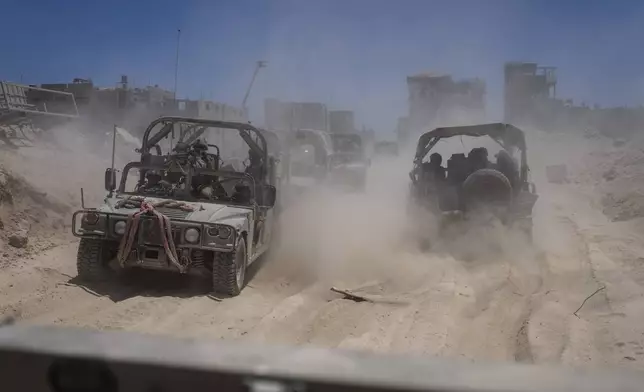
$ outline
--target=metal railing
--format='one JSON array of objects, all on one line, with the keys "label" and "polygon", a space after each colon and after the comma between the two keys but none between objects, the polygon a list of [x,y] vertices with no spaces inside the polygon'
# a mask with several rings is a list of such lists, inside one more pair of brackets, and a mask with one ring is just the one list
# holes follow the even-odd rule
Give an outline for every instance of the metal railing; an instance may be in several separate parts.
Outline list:
[{"label": "metal railing", "polygon": [[79,116],[78,110],[74,96],[72,93],[41,88],[0,81],[0,112],[9,113],[16,112],[43,115],[74,118]]}]

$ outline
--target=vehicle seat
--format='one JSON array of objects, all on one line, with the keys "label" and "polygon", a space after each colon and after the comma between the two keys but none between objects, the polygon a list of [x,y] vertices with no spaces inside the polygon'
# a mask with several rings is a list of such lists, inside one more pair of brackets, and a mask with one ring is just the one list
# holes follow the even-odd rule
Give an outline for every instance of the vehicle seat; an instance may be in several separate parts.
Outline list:
[{"label": "vehicle seat", "polygon": [[251,189],[249,185],[243,184],[236,184],[234,192],[231,198],[232,201],[244,204],[250,203],[251,199]]},{"label": "vehicle seat", "polygon": [[469,165],[470,174],[480,169],[488,168],[488,154],[487,149],[483,147],[478,147],[480,148],[475,148],[471,150],[467,157]]}]

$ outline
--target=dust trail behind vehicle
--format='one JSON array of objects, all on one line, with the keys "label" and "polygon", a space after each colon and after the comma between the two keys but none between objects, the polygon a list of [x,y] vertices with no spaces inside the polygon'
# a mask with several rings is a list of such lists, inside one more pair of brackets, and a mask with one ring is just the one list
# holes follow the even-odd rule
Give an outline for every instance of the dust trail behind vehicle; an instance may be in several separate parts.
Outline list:
[{"label": "dust trail behind vehicle", "polygon": [[[578,318],[572,314],[585,297],[597,289],[594,278],[620,279],[621,285],[632,288],[632,281],[608,268],[595,272],[587,241],[578,218],[591,218],[567,198],[565,189],[542,192],[547,196],[539,202],[536,223],[537,251],[497,226],[474,227],[469,235],[448,239],[431,252],[420,252],[408,237],[410,220],[405,207],[411,156],[409,150],[395,159],[373,161],[366,193],[347,194],[325,189],[299,200],[283,217],[283,241],[260,268],[249,274],[252,279],[240,296],[228,299],[211,296],[209,282],[147,271],[106,284],[89,286],[75,278],[76,243],[60,246],[38,255],[16,261],[0,271],[0,314],[13,314],[23,323],[72,325],[91,328],[131,330],[168,336],[251,340],[266,343],[307,344],[388,352],[420,353],[485,360],[517,360],[521,361],[579,363],[620,362],[622,357],[638,358],[627,342],[640,339],[628,331],[627,325],[614,312],[632,315],[633,303],[619,306],[615,283],[611,286],[609,307],[599,294],[588,302]],[[332,286],[353,291],[371,300],[357,303],[329,290]],[[613,305],[617,311],[604,311]]]}]

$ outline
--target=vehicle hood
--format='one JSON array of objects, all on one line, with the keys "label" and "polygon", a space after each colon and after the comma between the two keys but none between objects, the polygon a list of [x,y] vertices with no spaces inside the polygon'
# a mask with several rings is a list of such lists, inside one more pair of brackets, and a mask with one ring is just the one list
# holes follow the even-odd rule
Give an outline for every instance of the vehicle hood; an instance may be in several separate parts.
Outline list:
[{"label": "vehicle hood", "polygon": [[[158,211],[172,219],[178,219],[206,223],[213,223],[230,225],[236,228],[241,228],[246,220],[251,216],[252,209],[232,205],[195,202],[182,202],[194,208],[194,211],[184,211],[177,208],[159,207]],[[131,215],[140,209],[122,208],[116,208],[115,205],[122,198],[108,198],[105,202],[97,211],[101,212],[126,215]],[[144,201],[153,204],[158,203],[167,199],[148,197]]]}]

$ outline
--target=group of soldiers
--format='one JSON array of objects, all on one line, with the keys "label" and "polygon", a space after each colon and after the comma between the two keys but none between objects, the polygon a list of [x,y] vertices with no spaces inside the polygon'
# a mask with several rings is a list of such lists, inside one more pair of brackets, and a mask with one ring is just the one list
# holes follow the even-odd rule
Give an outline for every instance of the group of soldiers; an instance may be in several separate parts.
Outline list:
[{"label": "group of soldiers", "polygon": [[[484,147],[478,147],[471,150],[463,163],[465,167],[466,175],[480,169],[491,168],[496,169],[505,175],[513,186],[518,180],[518,170],[515,162],[507,151],[501,150],[496,156],[496,163],[492,163],[488,158],[488,150]],[[440,183],[451,180],[448,177],[448,169],[442,166],[442,156],[438,153],[432,153],[428,162],[424,162],[421,166],[421,177],[429,182]]]},{"label": "group of soldiers", "polygon": [[[174,149],[174,153],[166,160],[166,168],[162,170],[148,170],[145,174],[143,183],[139,185],[137,191],[141,193],[162,196],[169,196],[185,185],[185,176],[192,171],[186,168],[210,170],[214,172],[219,171],[221,157],[208,153],[209,148],[207,144],[199,139],[189,145],[178,144]],[[252,197],[250,186],[241,179],[236,185],[230,198],[218,175],[207,174],[205,175],[193,175],[190,182],[190,195],[194,198],[212,200],[227,200],[241,202],[249,202]],[[251,149],[248,156],[248,163],[243,172],[257,179],[261,179],[261,161],[262,157]]]}]

